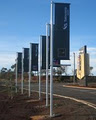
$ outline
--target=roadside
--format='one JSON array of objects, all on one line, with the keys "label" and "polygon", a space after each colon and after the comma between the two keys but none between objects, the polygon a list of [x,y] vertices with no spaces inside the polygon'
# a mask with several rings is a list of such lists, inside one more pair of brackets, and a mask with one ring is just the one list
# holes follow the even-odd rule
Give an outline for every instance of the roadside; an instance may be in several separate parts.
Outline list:
[{"label": "roadside", "polygon": [[96,110],[85,105],[80,103],[75,102],[71,100],[66,99],[58,97],[54,97],[54,103],[53,110],[56,115],[58,114],[58,117],[52,118],[49,117],[49,106],[47,109],[45,106],[45,96],[46,95],[42,94],[42,99],[40,102],[38,99],[38,93],[34,92],[32,93],[30,99],[28,96],[28,91],[24,91],[24,93],[22,96],[20,93],[16,94],[13,94],[13,98],[10,98],[9,94],[6,89],[5,87],[0,86],[0,120],[42,120],[40,119],[45,120],[78,120],[96,120]]}]

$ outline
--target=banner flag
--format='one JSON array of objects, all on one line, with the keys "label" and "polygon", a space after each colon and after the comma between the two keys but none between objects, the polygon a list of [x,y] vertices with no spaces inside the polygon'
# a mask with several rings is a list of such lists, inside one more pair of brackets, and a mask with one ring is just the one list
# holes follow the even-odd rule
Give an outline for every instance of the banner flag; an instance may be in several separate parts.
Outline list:
[{"label": "banner flag", "polygon": [[31,71],[38,71],[38,44],[34,43],[32,43],[31,46]]},{"label": "banner flag", "polygon": [[[41,42],[40,43],[42,47],[41,48],[41,54],[42,58],[41,56],[42,61],[41,59],[42,63],[42,69],[46,69],[46,36],[41,36]],[[50,38],[49,36],[49,40],[48,45],[49,43],[48,48],[48,64],[49,62],[48,68],[50,68]]]},{"label": "banner flag", "polygon": [[70,57],[69,52],[69,44],[70,34],[69,36],[70,32],[70,23],[69,25],[70,19],[70,4],[64,3],[55,3],[55,11],[54,16],[55,20],[54,18],[53,33],[53,56],[54,60],[69,60],[69,55]]},{"label": "banner flag", "polygon": [[29,72],[29,48],[24,48],[23,51],[23,60],[24,72]]},{"label": "banner flag", "polygon": [[17,73],[21,73],[22,71],[22,54],[23,53],[19,52],[17,54]]}]

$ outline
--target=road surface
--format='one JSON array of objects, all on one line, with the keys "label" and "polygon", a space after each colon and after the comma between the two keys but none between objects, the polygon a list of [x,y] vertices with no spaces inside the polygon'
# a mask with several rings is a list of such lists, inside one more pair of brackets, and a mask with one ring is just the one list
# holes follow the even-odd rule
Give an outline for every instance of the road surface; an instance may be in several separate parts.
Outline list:
[{"label": "road surface", "polygon": [[[55,94],[61,95],[64,96],[72,97],[77,99],[86,101],[92,103],[96,105],[96,89],[89,89],[79,88],[75,88],[64,86],[63,85],[65,84],[61,83],[54,83],[53,92]],[[31,84],[31,90],[34,90],[39,91],[38,83],[33,83],[35,84]],[[43,83],[41,87],[42,88],[42,92],[46,92],[45,88],[46,88],[45,84]],[[27,84],[25,85],[23,86],[28,89],[28,84]]]}]

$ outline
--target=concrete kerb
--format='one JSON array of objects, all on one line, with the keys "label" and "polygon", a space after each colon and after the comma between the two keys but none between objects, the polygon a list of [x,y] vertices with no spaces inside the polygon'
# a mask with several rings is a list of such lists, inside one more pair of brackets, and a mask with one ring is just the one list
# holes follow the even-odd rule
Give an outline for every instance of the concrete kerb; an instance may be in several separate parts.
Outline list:
[{"label": "concrete kerb", "polygon": [[84,87],[75,86],[69,85],[63,85],[63,87],[75,88],[79,89],[83,89],[92,90],[96,90],[96,88]]}]

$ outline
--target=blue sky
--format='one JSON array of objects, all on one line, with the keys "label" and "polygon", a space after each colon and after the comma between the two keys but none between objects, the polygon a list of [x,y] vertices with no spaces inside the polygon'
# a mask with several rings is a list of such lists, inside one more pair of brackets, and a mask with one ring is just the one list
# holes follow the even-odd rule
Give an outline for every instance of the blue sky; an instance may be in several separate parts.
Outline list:
[{"label": "blue sky", "polygon": [[[15,62],[16,52],[21,51],[23,47],[29,47],[29,43],[34,42],[39,42],[39,36],[46,33],[46,30],[45,25],[50,22],[50,4],[51,0],[0,0],[0,70],[3,66],[6,67],[10,67]],[[96,0],[54,0],[54,2],[66,2],[71,3],[71,7],[70,12],[71,12],[70,17],[70,43],[71,53],[75,51],[75,52],[79,50],[78,49],[84,45],[88,45],[89,51],[93,56],[91,56],[92,60],[91,61],[92,61],[94,57],[94,62],[96,58],[95,56],[96,56],[95,52],[96,52],[96,26]],[[93,63],[91,62],[92,64],[93,66]]]}]

